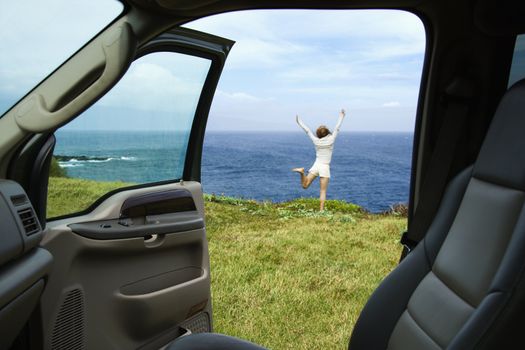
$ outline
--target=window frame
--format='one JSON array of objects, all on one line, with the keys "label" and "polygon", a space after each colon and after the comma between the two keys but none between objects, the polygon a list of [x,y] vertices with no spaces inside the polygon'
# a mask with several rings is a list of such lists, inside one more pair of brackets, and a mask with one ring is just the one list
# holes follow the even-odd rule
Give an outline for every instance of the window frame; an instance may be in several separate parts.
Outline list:
[{"label": "window frame", "polygon": [[[157,52],[173,52],[203,58],[210,60],[210,66],[204,82],[194,115],[187,146],[182,177],[122,187],[108,192],[104,194],[83,210],[59,216],[46,218],[46,222],[54,221],[88,214],[96,208],[107,199],[117,193],[125,191],[176,183],[183,181],[201,181],[201,160],[205,129],[212,100],[228,53],[234,42],[228,39],[184,28],[175,27],[153,39],[138,49],[132,62],[146,55]],[[185,35],[189,31],[194,32],[191,37],[181,39],[181,35]],[[214,41],[213,43],[207,42],[207,38],[211,37]],[[48,184],[46,180],[46,193]]]}]

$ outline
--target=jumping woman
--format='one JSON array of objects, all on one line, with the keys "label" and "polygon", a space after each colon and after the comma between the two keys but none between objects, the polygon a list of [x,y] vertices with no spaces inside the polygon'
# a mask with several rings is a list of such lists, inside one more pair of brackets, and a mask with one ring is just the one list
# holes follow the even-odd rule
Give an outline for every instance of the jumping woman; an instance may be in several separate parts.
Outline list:
[{"label": "jumping woman", "polygon": [[308,176],[304,174],[304,168],[295,168],[291,170],[300,174],[302,187],[306,189],[310,186],[314,179],[318,176],[320,177],[320,211],[324,211],[324,205],[326,198],[326,193],[330,176],[330,164],[333,151],[333,146],[342,123],[345,116],[345,112],[343,108],[340,112],[338,120],[333,133],[324,125],[319,126],[316,131],[316,136],[311,131],[302,121],[297,114],[296,121],[301,128],[305,131],[312,141],[316,150],[316,160],[308,172]]}]

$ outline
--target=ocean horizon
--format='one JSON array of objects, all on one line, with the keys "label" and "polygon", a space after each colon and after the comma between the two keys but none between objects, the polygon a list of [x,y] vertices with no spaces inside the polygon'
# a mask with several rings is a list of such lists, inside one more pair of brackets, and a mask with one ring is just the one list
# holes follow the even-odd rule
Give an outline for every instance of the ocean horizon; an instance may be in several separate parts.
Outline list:
[{"label": "ocean horizon", "polygon": [[[201,182],[205,193],[266,201],[281,202],[303,197],[319,197],[319,184],[317,179],[306,191],[301,188],[298,174],[291,172],[293,167],[304,167],[307,171],[315,159],[315,150],[311,142],[303,132],[287,131],[274,132],[258,131],[207,131],[203,150]],[[183,163],[175,160],[184,158],[186,133],[172,131],[83,131],[61,130],[56,133],[57,143],[54,153],[58,158],[60,166],[66,169],[68,176],[103,181],[119,181],[143,183],[179,178],[182,173]],[[326,198],[348,201],[359,205],[372,212],[386,211],[394,203],[404,203],[408,202],[413,133],[407,132],[341,132],[336,140],[331,166],[331,177]]]}]

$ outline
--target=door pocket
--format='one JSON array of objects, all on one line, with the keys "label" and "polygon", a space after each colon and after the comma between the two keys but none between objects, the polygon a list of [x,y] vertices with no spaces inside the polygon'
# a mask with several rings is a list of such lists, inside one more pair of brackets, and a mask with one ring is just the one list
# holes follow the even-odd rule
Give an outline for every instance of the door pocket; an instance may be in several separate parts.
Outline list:
[{"label": "door pocket", "polygon": [[204,270],[199,267],[187,267],[180,269],[171,271],[136,282],[124,286],[120,288],[120,293],[127,296],[131,296],[151,293],[155,292],[185,283],[198,278],[204,274]]},{"label": "door pocket", "polygon": [[207,301],[209,290],[209,278],[205,270],[194,267],[190,267],[166,273],[123,286],[115,295],[118,315],[127,335],[139,341],[145,340],[152,334],[158,334],[183,320],[187,319],[191,314],[193,306]]}]

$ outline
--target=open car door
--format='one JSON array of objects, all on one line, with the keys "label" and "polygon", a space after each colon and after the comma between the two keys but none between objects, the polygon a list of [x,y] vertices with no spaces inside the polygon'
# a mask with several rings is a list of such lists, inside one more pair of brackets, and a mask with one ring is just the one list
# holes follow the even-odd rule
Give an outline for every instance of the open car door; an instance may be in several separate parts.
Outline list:
[{"label": "open car door", "polygon": [[[192,118],[189,123],[182,155],[178,161],[182,176],[174,173],[173,178],[158,182],[123,187],[105,194],[84,211],[61,216],[47,221],[48,227],[41,245],[52,254],[55,262],[49,275],[48,285],[41,299],[41,309],[44,349],[158,349],[176,338],[189,332],[206,332],[212,330],[212,318],[209,257],[205,228],[203,197],[200,182],[200,163],[205,127],[210,106],[227,54],[233,45],[232,41],[184,28],[176,28],[157,37],[138,49],[134,59],[161,52],[180,54],[190,57],[198,57],[209,61],[209,68],[198,91]],[[49,163],[54,145],[54,135],[48,135],[48,141],[44,142],[40,152]],[[65,193],[73,202],[78,193]],[[143,93],[149,94],[146,86]]]}]

